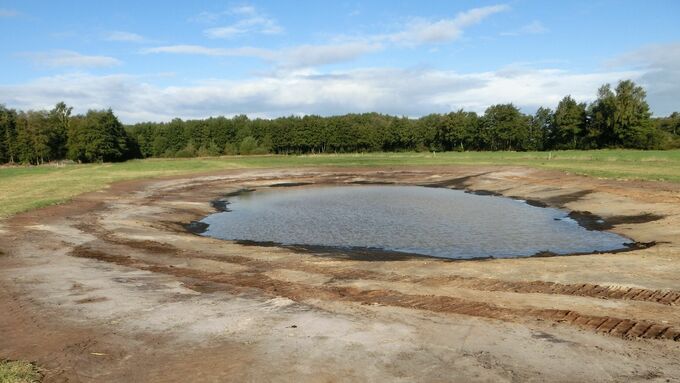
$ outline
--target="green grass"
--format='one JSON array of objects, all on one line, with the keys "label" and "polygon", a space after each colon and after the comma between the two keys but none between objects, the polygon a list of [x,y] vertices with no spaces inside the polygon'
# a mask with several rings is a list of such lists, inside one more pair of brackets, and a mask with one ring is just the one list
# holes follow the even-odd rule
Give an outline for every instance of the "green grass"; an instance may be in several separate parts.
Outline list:
[{"label": "green grass", "polygon": [[33,364],[23,361],[0,361],[0,383],[29,383],[40,382],[41,376],[38,370]]},{"label": "green grass", "polygon": [[520,152],[412,153],[387,153],[306,155],[298,156],[228,156],[216,158],[181,159],[159,159],[137,160],[113,164],[68,165],[64,166],[47,165],[34,167],[10,167],[0,168],[0,218],[24,211],[63,202],[78,194],[101,189],[116,181],[206,172],[227,169],[320,166],[396,166],[419,165],[517,165],[558,170],[597,177],[621,179],[660,180],[680,183],[680,150],[663,151],[599,150],[595,151]]}]

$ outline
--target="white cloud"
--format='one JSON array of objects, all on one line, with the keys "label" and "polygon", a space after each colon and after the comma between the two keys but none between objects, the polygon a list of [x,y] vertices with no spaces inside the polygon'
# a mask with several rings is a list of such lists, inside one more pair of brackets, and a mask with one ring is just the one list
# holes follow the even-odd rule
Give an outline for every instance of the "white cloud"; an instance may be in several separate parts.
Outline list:
[{"label": "white cloud", "polygon": [[536,20],[520,28],[520,32],[526,34],[539,34],[546,33],[550,30],[539,21]]},{"label": "white cloud", "polygon": [[[250,47],[230,48],[209,47],[201,45],[170,45],[144,49],[141,53],[161,53],[215,56],[235,56],[260,58],[274,63],[280,67],[291,68],[311,67],[353,60],[363,55],[381,50],[392,44],[409,45],[434,44],[449,42],[457,39],[463,34],[463,29],[480,22],[488,16],[509,10],[508,5],[495,5],[473,9],[458,13],[454,18],[431,21],[421,19],[413,20],[396,33],[348,37],[344,36],[337,36],[328,44],[307,44],[277,49],[262,49]],[[206,29],[203,33],[212,38],[230,38],[251,33],[278,33],[282,30],[275,21],[259,13],[254,7],[247,5],[233,8],[228,11],[217,13],[203,13],[199,16],[204,20],[215,21],[225,15],[237,15],[244,18],[231,25]]]},{"label": "white cloud", "polygon": [[235,26],[228,26],[224,27],[219,27],[207,29],[203,32],[209,37],[214,38],[229,38],[246,32],[246,30]]},{"label": "white cloud", "polygon": [[195,55],[218,56],[223,56],[227,55],[227,50],[222,48],[212,48],[199,45],[179,44],[175,45],[160,46],[151,48],[143,48],[140,52],[145,54],[156,53],[184,54]]},{"label": "white cloud", "polygon": [[450,42],[459,39],[462,35],[464,29],[471,26],[479,23],[486,18],[494,14],[506,11],[511,8],[506,5],[495,5],[484,7],[471,9],[467,11],[458,13],[454,18],[442,19],[436,21],[417,19],[411,22],[401,31],[392,34],[376,36],[375,39],[384,39],[389,41],[411,45],[443,43]]},{"label": "white cloud", "polygon": [[150,84],[148,78],[128,75],[97,76],[86,74],[74,74],[41,78],[24,84],[0,86],[0,94],[4,95],[3,103],[11,107],[26,109],[48,108],[61,100],[76,107],[79,113],[89,108],[111,108],[126,122],[149,120],[169,120],[175,117],[188,118],[200,118],[215,115],[234,115],[244,113],[254,116],[274,117],[293,114],[315,114],[326,115],[374,111],[399,115],[418,116],[434,112],[446,112],[460,108],[482,112],[491,104],[511,102],[530,111],[541,105],[552,107],[566,94],[570,94],[580,101],[592,100],[600,84],[626,78],[638,79],[643,73],[635,70],[588,73],[575,73],[552,69],[515,69],[507,71],[469,73],[463,74],[452,71],[385,68],[369,68],[340,72],[323,73],[311,70],[280,72],[274,75],[234,81],[207,79],[189,86],[175,86],[161,87]]},{"label": "white cloud", "polygon": [[[178,45],[162,46],[143,50],[142,53],[165,53],[216,56],[242,56],[255,57],[273,62],[282,67],[311,67],[353,60],[362,55],[382,50],[389,44],[415,45],[444,43],[459,39],[465,28],[478,23],[493,14],[506,11],[510,9],[507,5],[494,5],[473,9],[458,13],[454,18],[431,21],[421,19],[413,20],[400,31],[389,34],[382,34],[353,37],[340,36],[335,38],[333,42],[326,44],[308,44],[273,50],[258,49],[249,47],[237,48],[215,48],[198,45]],[[244,16],[246,17],[229,26],[209,28],[204,31],[207,36],[214,38],[229,38],[249,33],[277,33],[282,31],[274,21],[259,14],[252,5],[234,8],[226,13]],[[212,20],[217,18],[219,14],[210,14]]]},{"label": "white cloud", "polygon": [[212,27],[204,30],[204,34],[209,38],[222,39],[230,39],[241,35],[254,34],[262,34],[269,35],[282,33],[283,29],[276,20],[263,13],[259,12],[256,8],[250,5],[243,5],[233,7],[227,11],[217,12],[203,12],[189,20],[206,24],[214,24],[226,17],[234,17],[237,19],[228,25]]},{"label": "white cloud", "polygon": [[232,7],[229,13],[239,15],[254,15],[257,13],[256,8],[250,5],[240,5],[242,6],[238,6]]},{"label": "white cloud", "polygon": [[146,39],[142,36],[138,34],[130,32],[120,31],[113,31],[108,34],[105,39],[108,41],[128,42],[132,42],[139,43],[144,42]]},{"label": "white cloud", "polygon": [[19,56],[28,58],[36,64],[40,66],[55,67],[69,67],[74,68],[97,67],[109,67],[119,65],[123,62],[110,56],[88,55],[84,55],[74,51],[64,50],[55,50],[48,52],[30,52],[18,54]]},{"label": "white cloud", "polygon": [[147,54],[150,53],[160,53],[183,54],[199,55],[216,56],[223,56],[227,55],[227,50],[222,48],[212,48],[198,45],[194,45],[178,44],[179,45],[157,46],[159,47],[147,48],[143,49],[139,52]]},{"label": "white cloud", "polygon": [[232,38],[241,35],[255,33],[268,35],[281,33],[284,30],[279,26],[277,22],[272,19],[262,16],[253,16],[237,21],[237,22],[227,26],[210,28],[205,30],[204,33],[208,38]]},{"label": "white cloud", "polygon": [[255,15],[258,13],[256,8],[251,5],[241,5],[239,6],[234,6],[229,9],[221,11],[203,11],[196,15],[189,18],[188,20],[192,22],[207,24],[212,24],[227,16],[234,16],[232,15],[243,16]]},{"label": "white cloud", "polygon": [[548,28],[546,28],[539,20],[535,20],[530,23],[523,26],[515,30],[500,33],[505,36],[517,36],[524,35],[541,34],[549,32]]},{"label": "white cloud", "polygon": [[280,67],[308,67],[329,64],[351,60],[363,54],[381,49],[381,45],[359,42],[344,43],[324,45],[304,45],[278,50],[272,50],[250,47],[228,48],[215,48],[198,45],[175,45],[154,47],[141,50],[142,53],[158,53],[237,57],[253,57],[277,63]]},{"label": "white cloud", "polygon": [[10,9],[0,8],[0,18],[7,18],[19,16],[20,13],[18,11]]},{"label": "white cloud", "polygon": [[143,49],[139,52],[146,54],[156,54],[160,53],[197,55],[212,56],[243,57],[254,57],[267,60],[274,60],[276,55],[274,51],[258,48],[250,47],[228,48],[214,48],[197,45],[183,45],[175,45],[161,46]]},{"label": "white cloud", "polygon": [[277,56],[284,66],[299,67],[303,67],[316,66],[352,60],[364,54],[377,51],[383,48],[380,44],[359,42],[350,42],[348,43],[322,45],[302,45],[286,50],[280,51]]},{"label": "white cloud", "polygon": [[193,22],[205,24],[210,24],[215,22],[224,15],[224,12],[212,12],[204,11],[189,18],[188,21]]}]

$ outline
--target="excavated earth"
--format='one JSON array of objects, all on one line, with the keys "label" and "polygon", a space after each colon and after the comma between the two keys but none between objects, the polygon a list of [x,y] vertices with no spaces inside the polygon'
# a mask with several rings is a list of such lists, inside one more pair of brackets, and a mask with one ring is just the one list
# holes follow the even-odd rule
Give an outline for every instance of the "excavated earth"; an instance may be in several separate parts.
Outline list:
[{"label": "excavated earth", "polygon": [[[117,183],[102,191],[84,194],[65,204],[21,214],[0,222],[0,359],[28,359],[40,365],[46,382],[172,382],[275,381],[316,382],[357,381],[487,382],[680,381],[680,184],[603,180],[522,167],[478,167],[314,168],[279,170],[242,170],[183,177]],[[229,194],[245,189],[317,184],[352,184],[389,183],[454,188],[526,199],[529,203],[566,209],[587,227],[599,226],[630,238],[638,244],[627,252],[550,257],[456,261],[389,253],[223,241],[192,234],[193,222],[213,212]]]}]

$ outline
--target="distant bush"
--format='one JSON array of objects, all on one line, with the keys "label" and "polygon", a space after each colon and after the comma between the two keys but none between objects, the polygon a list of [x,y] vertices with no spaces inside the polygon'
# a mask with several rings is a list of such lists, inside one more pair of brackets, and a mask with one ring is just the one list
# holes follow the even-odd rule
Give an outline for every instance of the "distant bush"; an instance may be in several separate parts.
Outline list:
[{"label": "distant bush", "polygon": [[239,154],[246,155],[252,154],[256,154],[256,152],[258,148],[258,143],[257,141],[254,137],[250,136],[246,136],[241,142],[239,146]]},{"label": "distant bush", "polygon": [[224,152],[222,152],[226,155],[237,155],[238,153],[238,145],[234,143],[228,143],[225,145]]},{"label": "distant bush", "polygon": [[197,156],[201,157],[218,156],[222,154],[222,150],[218,147],[214,141],[211,141],[207,146],[203,146],[199,148],[197,152]]},{"label": "distant bush", "polygon": [[175,153],[175,157],[182,158],[188,158],[195,157],[197,152],[192,142],[190,142],[186,147],[180,150]]}]

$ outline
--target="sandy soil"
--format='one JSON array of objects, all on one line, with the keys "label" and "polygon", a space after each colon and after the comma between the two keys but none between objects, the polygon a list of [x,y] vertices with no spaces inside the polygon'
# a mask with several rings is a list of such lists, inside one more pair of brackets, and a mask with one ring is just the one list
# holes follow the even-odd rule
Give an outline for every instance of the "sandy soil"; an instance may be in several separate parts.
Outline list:
[{"label": "sandy soil", "polygon": [[[680,184],[602,180],[515,167],[421,167],[417,168],[244,170],[180,178],[119,183],[101,192],[82,195],[70,203],[16,216],[0,224],[0,358],[33,360],[43,367],[47,382],[153,382],[296,381],[483,382],[680,381]],[[211,201],[236,190],[299,182],[326,183],[388,182],[483,190],[603,217],[612,230],[641,243],[656,242],[655,246],[623,253],[494,260],[455,261],[239,244],[202,237],[187,232],[183,225],[213,212]]]}]

